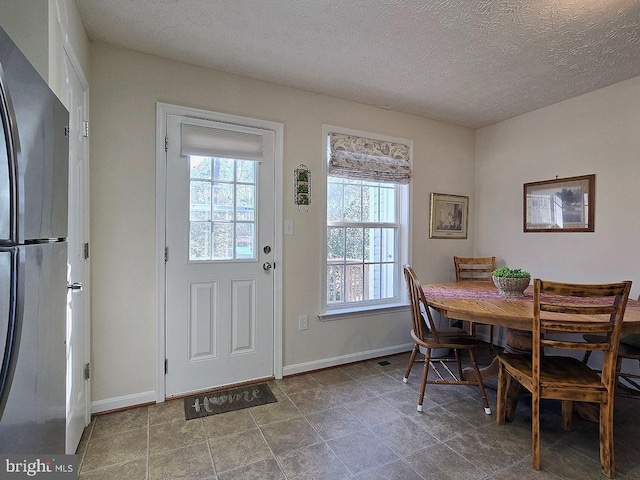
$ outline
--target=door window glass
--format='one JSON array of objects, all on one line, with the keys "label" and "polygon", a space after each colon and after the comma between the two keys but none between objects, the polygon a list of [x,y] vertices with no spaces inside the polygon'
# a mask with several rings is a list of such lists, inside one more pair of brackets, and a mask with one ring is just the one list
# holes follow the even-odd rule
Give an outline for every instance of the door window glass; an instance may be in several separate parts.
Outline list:
[{"label": "door window glass", "polygon": [[190,168],[189,261],[206,261],[256,259],[255,234],[257,162],[253,161],[189,155]]}]

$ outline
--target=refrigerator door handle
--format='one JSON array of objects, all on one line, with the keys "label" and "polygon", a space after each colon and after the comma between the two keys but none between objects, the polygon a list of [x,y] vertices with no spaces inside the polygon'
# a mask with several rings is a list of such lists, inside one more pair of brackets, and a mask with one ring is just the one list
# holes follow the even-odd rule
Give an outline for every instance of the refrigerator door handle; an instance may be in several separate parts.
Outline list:
[{"label": "refrigerator door handle", "polygon": [[9,196],[9,241],[14,245],[18,240],[18,220],[19,216],[18,193],[19,172],[18,169],[18,157],[20,150],[20,143],[17,128],[17,121],[10,96],[5,79],[4,71],[0,62],[0,128],[4,128],[5,146],[0,146],[0,148],[6,148],[8,164]]},{"label": "refrigerator door handle", "polygon": [[7,337],[0,370],[0,419],[2,418],[9,394],[17,361],[22,323],[21,314],[24,310],[18,306],[19,299],[17,295],[19,275],[18,274],[19,256],[20,250],[16,248],[12,253],[11,258],[10,286],[9,315],[7,333]]}]

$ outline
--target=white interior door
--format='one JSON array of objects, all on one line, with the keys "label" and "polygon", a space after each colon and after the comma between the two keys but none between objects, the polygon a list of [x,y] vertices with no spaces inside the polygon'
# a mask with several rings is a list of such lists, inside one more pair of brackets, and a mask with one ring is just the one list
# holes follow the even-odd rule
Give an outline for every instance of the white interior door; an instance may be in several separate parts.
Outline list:
[{"label": "white interior door", "polygon": [[88,361],[88,327],[87,308],[88,296],[86,276],[87,263],[84,246],[87,240],[88,179],[87,152],[84,123],[87,117],[86,92],[78,75],[67,55],[65,55],[65,80],[66,94],[65,105],[69,111],[69,163],[68,269],[67,278],[69,286],[67,300],[66,357],[67,365],[66,398],[66,454],[74,454],[84,429],[89,422],[89,387],[84,375],[85,365]]},{"label": "white interior door", "polygon": [[166,245],[166,397],[259,378],[271,377],[274,372],[274,294],[273,265],[274,251],[274,149],[275,135],[273,131],[238,126],[168,114],[167,119]]}]

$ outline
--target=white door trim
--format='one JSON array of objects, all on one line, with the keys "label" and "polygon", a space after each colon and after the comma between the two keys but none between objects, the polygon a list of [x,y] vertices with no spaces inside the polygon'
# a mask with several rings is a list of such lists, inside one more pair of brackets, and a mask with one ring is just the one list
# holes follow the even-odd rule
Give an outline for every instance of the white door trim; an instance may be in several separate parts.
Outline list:
[{"label": "white door trim", "polygon": [[164,368],[166,344],[165,287],[165,263],[164,259],[166,239],[166,164],[165,137],[167,129],[166,116],[170,114],[241,125],[275,131],[275,157],[274,168],[275,172],[274,189],[275,195],[274,262],[276,267],[273,272],[274,276],[274,361],[273,370],[276,378],[282,378],[283,365],[282,360],[282,287],[283,203],[282,193],[283,151],[283,137],[284,125],[280,123],[227,114],[157,102],[156,107],[156,280],[157,356],[156,379],[156,403],[164,402],[166,393]]}]

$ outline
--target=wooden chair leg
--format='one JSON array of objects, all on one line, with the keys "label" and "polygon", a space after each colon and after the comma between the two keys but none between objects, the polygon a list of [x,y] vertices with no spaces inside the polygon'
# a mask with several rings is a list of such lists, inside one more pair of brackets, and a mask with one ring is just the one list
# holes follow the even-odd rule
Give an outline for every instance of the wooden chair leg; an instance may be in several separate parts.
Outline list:
[{"label": "wooden chair leg", "polygon": [[532,394],[532,465],[535,470],[540,470],[540,394],[535,388]]},{"label": "wooden chair leg", "polygon": [[491,409],[490,409],[486,393],[480,372],[477,363],[474,350],[469,350],[470,357],[471,363],[476,375],[477,383],[479,387],[485,413],[485,414],[491,415]]},{"label": "wooden chair leg", "polygon": [[423,410],[423,403],[427,381],[430,365],[431,348],[427,348],[426,350],[424,364],[423,375],[420,392],[418,404],[417,411],[422,412]]},{"label": "wooden chair leg", "polygon": [[561,404],[562,429],[566,431],[570,431],[571,429],[573,409],[573,402],[569,400],[563,400]]},{"label": "wooden chair leg", "polygon": [[410,357],[406,372],[404,376],[403,381],[405,383],[407,383],[413,365],[417,354],[419,350],[419,345],[415,344]]},{"label": "wooden chair leg", "polygon": [[600,459],[602,472],[609,478],[613,478],[615,475],[614,450],[614,438],[613,433],[614,411],[613,401],[610,401],[604,404],[600,404]]},{"label": "wooden chair leg", "polygon": [[499,362],[498,374],[497,397],[497,407],[496,405],[497,413],[496,420],[497,424],[501,425],[505,425],[506,413],[506,403],[507,381],[507,374],[501,362]]},{"label": "wooden chair leg", "polygon": [[459,350],[455,349],[454,350],[454,355],[456,362],[458,370],[458,378],[463,381],[464,377],[462,366],[462,363],[460,358],[460,354]]}]

